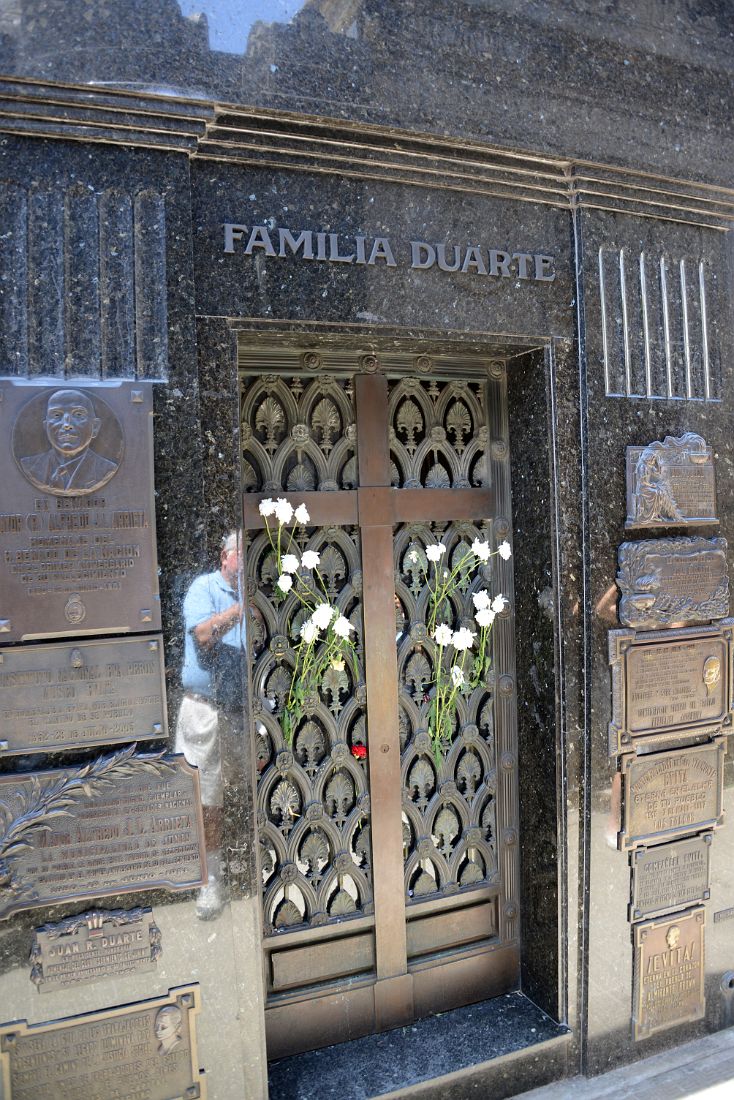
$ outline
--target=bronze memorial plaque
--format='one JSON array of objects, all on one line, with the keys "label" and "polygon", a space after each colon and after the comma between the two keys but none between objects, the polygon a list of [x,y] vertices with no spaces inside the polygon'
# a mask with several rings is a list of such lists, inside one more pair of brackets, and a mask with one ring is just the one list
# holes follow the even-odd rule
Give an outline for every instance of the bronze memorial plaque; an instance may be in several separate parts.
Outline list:
[{"label": "bronze memorial plaque", "polygon": [[666,918],[634,924],[633,1028],[635,1042],[663,1029],[703,1018],[705,1014],[704,981],[704,939],[705,911],[701,906]]},{"label": "bronze memorial plaque", "polygon": [[179,755],[135,754],[133,745],[79,768],[0,776],[0,919],[18,911],[54,902],[92,898],[157,887],[187,889],[205,883],[206,872],[198,772]]},{"label": "bronze memorial plaque", "polygon": [[650,747],[665,742],[730,730],[732,722],[732,694],[733,620],[727,619],[716,625],[643,633],[626,630],[609,631],[609,655],[612,672],[612,720],[609,725],[609,754],[625,752],[639,745]]},{"label": "bronze memorial plaque", "polygon": [[28,752],[47,752],[163,737],[167,735],[164,677],[163,647],[161,637],[146,635],[101,641],[81,641],[0,648],[0,756]]},{"label": "bronze memorial plaque", "polygon": [[133,382],[38,384],[5,380],[0,381],[0,448],[3,477],[3,503],[0,515],[0,632],[7,641],[161,629],[153,507],[152,384]]},{"label": "bronze memorial plaque", "polygon": [[710,896],[710,857],[713,833],[708,833],[653,847],[639,847],[632,854],[632,896],[629,919],[633,921],[657,915],[707,900]]},{"label": "bronze memorial plaque", "polygon": [[631,446],[626,448],[627,504],[626,528],[647,528],[718,524],[716,513],[713,457],[711,449],[699,435],[687,433],[680,438],[668,437],[662,442],[656,441],[645,447]]},{"label": "bronze memorial plaque", "polygon": [[726,617],[729,611],[729,587],[726,557],[727,543],[723,538],[675,538],[650,541],[626,542],[619,547],[619,572],[616,580],[621,593],[618,616],[623,625],[641,630],[651,630],[694,622],[703,622]]},{"label": "bronze memorial plaque", "polygon": [[723,769],[725,750],[724,738],[714,742],[677,750],[639,756],[632,754],[622,757],[623,795],[623,828],[619,836],[619,849],[627,849],[702,831],[723,825]]},{"label": "bronze memorial plaque", "polygon": [[69,1018],[31,1025],[21,1021],[0,1025],[0,1076],[3,1100],[138,1100],[194,1100],[206,1097],[206,1084],[198,1063],[196,1019],[201,1007],[198,984],[170,989],[167,995]]},{"label": "bronze memorial plaque", "polygon": [[109,978],[117,979],[130,974],[153,970],[162,952],[160,930],[155,923],[151,908],[136,908],[129,910],[91,910],[36,929],[30,956],[30,978],[40,992],[44,993]]}]

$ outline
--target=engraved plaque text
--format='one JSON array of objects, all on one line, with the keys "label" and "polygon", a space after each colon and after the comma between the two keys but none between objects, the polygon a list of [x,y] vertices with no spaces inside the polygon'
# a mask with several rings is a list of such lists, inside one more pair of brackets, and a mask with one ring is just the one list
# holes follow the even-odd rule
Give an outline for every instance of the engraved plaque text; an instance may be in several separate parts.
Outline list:
[{"label": "engraved plaque text", "polygon": [[632,899],[630,909],[630,920],[637,920],[683,908],[708,899],[710,895],[710,855],[713,835],[709,833],[650,848],[640,847],[632,854]]},{"label": "engraved plaque text", "polygon": [[162,640],[152,635],[108,641],[78,641],[0,649],[0,755],[30,752],[46,752],[146,739],[165,736],[167,731]]},{"label": "engraved plaque text", "polygon": [[10,640],[161,629],[154,533],[151,385],[138,382],[55,385],[0,381],[0,446],[3,474],[3,499],[0,524],[0,631]]},{"label": "engraved plaque text", "polygon": [[664,441],[656,441],[645,447],[633,446],[626,450],[627,494],[627,528],[676,526],[718,524],[716,516],[713,454],[702,437],[693,433],[686,433],[680,438],[666,437]]},{"label": "engraved plaque text", "polygon": [[665,1028],[700,1019],[705,1015],[704,984],[704,938],[705,910],[701,906],[668,918],[639,923],[634,926],[634,1004],[633,1018],[634,1040],[639,1040]]},{"label": "engraved plaque text", "polygon": [[199,988],[194,985],[171,989],[166,996],[47,1023],[29,1025],[24,1021],[0,1025],[0,1064],[6,1100],[101,1100],[119,1097],[128,1100],[193,1100],[206,1097],[205,1084],[199,1072],[195,1021],[200,1009]]},{"label": "engraved plaque text", "polygon": [[622,758],[623,794],[623,829],[619,837],[619,848],[627,848],[694,833],[723,824],[723,764],[725,749],[724,740],[683,749],[641,756],[627,755]]},{"label": "engraved plaque text", "polygon": [[699,734],[713,734],[730,728],[732,720],[732,620],[728,619],[715,626],[643,633],[621,630],[609,631],[609,649],[612,672],[613,702],[612,720],[609,727],[610,754],[627,751],[637,744],[652,745]]},{"label": "engraved plaque text", "polygon": [[30,977],[40,992],[44,993],[112,977],[116,978],[153,969],[161,953],[161,934],[148,907],[129,910],[94,910],[36,929],[32,948]]},{"label": "engraved plaque text", "polygon": [[726,556],[727,545],[725,539],[679,538],[624,543],[620,546],[617,582],[620,589],[619,618],[624,625],[642,630],[655,630],[663,627],[723,618],[729,613],[729,589]]},{"label": "engraved plaque text", "polygon": [[77,770],[64,769],[20,775],[0,775],[0,919],[18,911],[57,901],[93,898],[159,886],[182,890],[206,882],[202,817],[198,773],[181,756],[135,755],[133,745]]}]

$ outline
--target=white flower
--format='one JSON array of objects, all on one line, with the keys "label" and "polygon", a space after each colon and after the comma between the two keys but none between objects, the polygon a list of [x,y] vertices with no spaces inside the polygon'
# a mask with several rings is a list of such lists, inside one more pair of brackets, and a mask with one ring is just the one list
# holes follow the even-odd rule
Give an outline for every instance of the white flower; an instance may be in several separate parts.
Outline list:
[{"label": "white flower", "polygon": [[452,639],[453,633],[450,626],[444,623],[438,625],[434,633],[434,638],[438,644],[444,646],[450,644]]},{"label": "white flower", "polygon": [[412,550],[408,555],[408,560],[413,563],[417,563],[419,559],[418,558],[418,554],[416,550]]},{"label": "white flower", "polygon": [[463,627],[453,633],[451,643],[456,650],[461,651],[471,649],[476,633],[465,627]]},{"label": "white flower", "polygon": [[451,676],[454,687],[459,687],[464,684],[464,674],[462,670],[459,666],[455,665],[451,668]]},{"label": "white flower", "polygon": [[268,498],[263,500],[259,503],[259,513],[265,517],[272,515],[275,511],[275,503],[272,499]]},{"label": "white flower", "polygon": [[299,562],[297,556],[293,554],[285,554],[282,558],[281,566],[284,573],[293,574],[299,569]]},{"label": "white flower", "polygon": [[319,629],[326,629],[335,613],[334,609],[327,603],[320,603],[312,613],[311,620]]},{"label": "white flower", "polygon": [[471,549],[474,555],[482,561],[487,562],[490,556],[490,549],[488,541],[483,542],[478,539],[475,539],[472,544]]},{"label": "white flower", "polygon": [[306,507],[305,504],[300,504],[295,510],[295,519],[299,524],[304,525],[308,523],[310,519],[310,516]]},{"label": "white flower", "polygon": [[319,629],[312,619],[310,619],[303,623],[300,629],[300,635],[307,644],[310,644],[318,637]]},{"label": "white flower", "polygon": [[429,560],[433,562],[438,562],[440,558],[446,551],[446,547],[442,542],[437,544],[432,544],[426,548],[426,554]]},{"label": "white flower", "polygon": [[490,598],[487,590],[483,589],[474,594],[472,598],[473,599],[474,607],[478,610],[489,608],[490,604]]},{"label": "white flower", "polygon": [[489,607],[485,607],[479,609],[475,615],[475,620],[480,627],[486,627],[492,624],[496,616],[496,612]]},{"label": "white flower", "polygon": [[285,525],[289,523],[294,514],[292,505],[284,498],[278,498],[274,506],[274,511],[277,519],[280,525]]},{"label": "white flower", "polygon": [[498,594],[494,599],[491,606],[493,611],[498,614],[503,610],[508,601],[506,599],[502,594]]},{"label": "white flower", "polygon": [[312,550],[308,550],[303,553],[301,561],[302,566],[308,569],[314,569],[320,562],[320,556],[318,552]]},{"label": "white flower", "polygon": [[352,623],[350,623],[348,619],[341,615],[335,620],[332,628],[335,634],[342,638],[348,638],[351,631],[355,629]]},{"label": "white flower", "polygon": [[505,540],[498,546],[497,551],[504,561],[509,560],[512,554],[511,546],[507,540]]},{"label": "white flower", "polygon": [[292,577],[286,573],[285,573],[278,577],[277,583],[277,587],[281,589],[281,591],[285,593],[289,591],[293,584]]}]

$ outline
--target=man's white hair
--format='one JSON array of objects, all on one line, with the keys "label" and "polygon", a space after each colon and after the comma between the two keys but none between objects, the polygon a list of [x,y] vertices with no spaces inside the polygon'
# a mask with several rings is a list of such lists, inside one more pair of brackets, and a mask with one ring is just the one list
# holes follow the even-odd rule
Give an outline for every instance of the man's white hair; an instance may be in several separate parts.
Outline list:
[{"label": "man's white hair", "polygon": [[223,537],[221,544],[222,551],[227,552],[235,550],[239,547],[241,539],[240,536],[240,532],[236,530],[232,530]]}]

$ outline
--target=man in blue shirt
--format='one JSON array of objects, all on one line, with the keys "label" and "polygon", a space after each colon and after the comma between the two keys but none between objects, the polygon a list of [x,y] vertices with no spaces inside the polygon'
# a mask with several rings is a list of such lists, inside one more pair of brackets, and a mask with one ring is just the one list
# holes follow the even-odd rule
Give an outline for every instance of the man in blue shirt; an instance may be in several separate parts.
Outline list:
[{"label": "man in blue shirt", "polygon": [[245,625],[239,587],[242,563],[239,533],[233,530],[223,540],[218,570],[195,578],[188,590],[183,605],[185,641],[182,683],[185,692],[176,724],[175,751],[183,753],[188,762],[199,770],[209,881],[198,893],[197,914],[202,920],[218,916],[223,906],[221,867],[221,844],[223,809],[223,792],[220,741],[220,723],[227,713],[240,715],[242,707],[242,679],[241,658],[245,637]]}]

